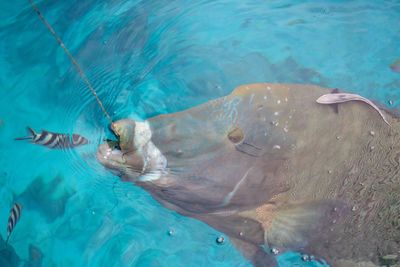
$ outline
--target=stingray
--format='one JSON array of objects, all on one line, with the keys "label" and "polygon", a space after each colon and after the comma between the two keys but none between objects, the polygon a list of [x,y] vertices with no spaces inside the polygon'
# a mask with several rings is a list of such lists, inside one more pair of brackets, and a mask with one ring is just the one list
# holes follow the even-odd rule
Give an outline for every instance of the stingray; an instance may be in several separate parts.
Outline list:
[{"label": "stingray", "polygon": [[[398,118],[386,111],[377,110],[371,101],[347,101],[316,103],[320,97],[329,94],[331,90],[311,85],[281,84],[251,84],[238,87],[229,95],[177,113],[156,116],[144,121],[125,119],[112,123],[112,129],[119,138],[119,146],[112,146],[109,141],[99,146],[97,154],[99,162],[128,182],[132,182],[148,191],[152,196],[167,208],[189,217],[195,218],[228,235],[237,248],[256,266],[276,266],[275,253],[290,250],[305,253],[327,261],[332,266],[379,266],[386,257],[400,254],[400,124]],[[340,113],[335,112],[329,104],[340,104]]]}]

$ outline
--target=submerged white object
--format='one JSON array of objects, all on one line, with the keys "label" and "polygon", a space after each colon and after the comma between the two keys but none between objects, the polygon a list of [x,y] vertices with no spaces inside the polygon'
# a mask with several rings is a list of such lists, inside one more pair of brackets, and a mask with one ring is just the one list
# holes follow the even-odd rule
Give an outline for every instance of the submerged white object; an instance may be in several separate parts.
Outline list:
[{"label": "submerged white object", "polygon": [[335,104],[347,102],[352,101],[361,101],[373,107],[380,115],[385,122],[389,125],[390,125],[386,118],[384,114],[372,101],[368,100],[368,99],[356,94],[344,93],[329,93],[331,94],[327,94],[323,95],[316,100],[317,103],[322,104]]}]

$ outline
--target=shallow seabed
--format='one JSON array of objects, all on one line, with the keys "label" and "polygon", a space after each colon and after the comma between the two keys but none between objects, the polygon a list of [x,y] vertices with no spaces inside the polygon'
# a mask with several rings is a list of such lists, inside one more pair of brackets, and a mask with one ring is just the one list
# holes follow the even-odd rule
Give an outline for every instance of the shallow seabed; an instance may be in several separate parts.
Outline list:
[{"label": "shallow seabed", "polygon": [[[146,117],[178,111],[230,93],[233,88],[241,84],[258,82],[311,83],[357,93],[398,110],[400,103],[400,74],[392,71],[388,66],[400,57],[400,1],[244,1],[240,0],[198,1],[120,1],[75,0],[65,1],[45,0],[36,3],[82,66],[113,118]],[[23,205],[22,216],[9,242],[23,261],[29,258],[28,248],[31,243],[40,249],[44,256],[42,266],[252,266],[228,241],[219,246],[214,241],[221,234],[200,222],[165,209],[140,188],[120,181],[96,162],[94,155],[97,147],[108,133],[107,122],[93,98],[64,53],[30,7],[27,1],[17,0],[0,2],[0,153],[0,233],[5,238],[9,209],[15,200]],[[91,139],[90,145],[71,151],[58,151],[12,139],[26,135],[25,126],[58,132],[79,133]],[[289,253],[279,256],[280,266],[322,266],[316,262],[303,262],[298,254]]]}]

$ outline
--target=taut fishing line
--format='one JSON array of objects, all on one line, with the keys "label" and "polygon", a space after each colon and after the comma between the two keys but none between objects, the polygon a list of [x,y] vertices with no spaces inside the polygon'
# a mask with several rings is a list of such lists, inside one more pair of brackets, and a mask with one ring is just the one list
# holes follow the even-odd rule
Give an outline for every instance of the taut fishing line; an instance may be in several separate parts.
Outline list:
[{"label": "taut fishing line", "polygon": [[[114,132],[113,127],[113,122],[111,118],[111,117],[106,110],[97,94],[86,75],[85,74],[82,69],[74,58],[64,44],[53,28],[41,13],[37,6],[34,4],[33,0],[28,0],[34,10],[45,25],[46,27],[51,33],[65,52],[77,70],[79,74],[88,87],[95,98],[101,109],[106,117],[109,121],[111,126],[111,128]],[[115,181],[112,188],[114,196],[115,196],[116,200],[116,202],[112,209],[107,213],[111,213],[118,204],[118,198],[115,193],[114,188],[116,184],[116,181]],[[118,134],[115,132],[113,133],[119,138]]]},{"label": "taut fishing line", "polygon": [[100,107],[112,126],[113,122],[110,115],[107,112],[97,94],[82,69],[74,58],[69,51],[65,46],[61,39],[57,34],[53,28],[41,13],[37,6],[34,4],[33,0],[28,0],[34,10],[45,25],[47,28],[52,34],[63,49],[77,70],[79,74],[88,87],[98,103]]}]

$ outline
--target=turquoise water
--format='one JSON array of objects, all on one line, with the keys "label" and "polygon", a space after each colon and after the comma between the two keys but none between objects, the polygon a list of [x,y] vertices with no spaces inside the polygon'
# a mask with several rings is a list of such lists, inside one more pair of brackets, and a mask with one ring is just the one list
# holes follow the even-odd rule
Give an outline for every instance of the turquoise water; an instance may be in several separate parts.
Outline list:
[{"label": "turquoise water", "polygon": [[[393,1],[258,1],[122,1],[116,0],[55,1],[38,1],[39,7],[81,65],[114,119],[129,117],[140,118],[178,111],[227,94],[239,84],[261,82],[310,83],[356,92],[396,110],[400,104],[400,75],[388,68],[400,55],[400,1]],[[0,2],[0,153],[0,231],[4,240],[9,209],[15,200],[24,206],[21,219],[9,240],[21,260],[28,260],[30,243],[43,252],[42,266],[252,266],[228,241],[219,247],[214,239],[222,234],[202,223],[165,209],[140,188],[122,182],[97,163],[94,157],[97,146],[108,133],[107,122],[93,98],[66,56],[32,10],[26,1],[17,0]],[[58,132],[79,133],[90,139],[92,144],[75,150],[58,151],[12,139],[26,135],[25,126]],[[287,253],[278,257],[281,266],[323,266],[317,262],[303,262],[299,254]]]}]

